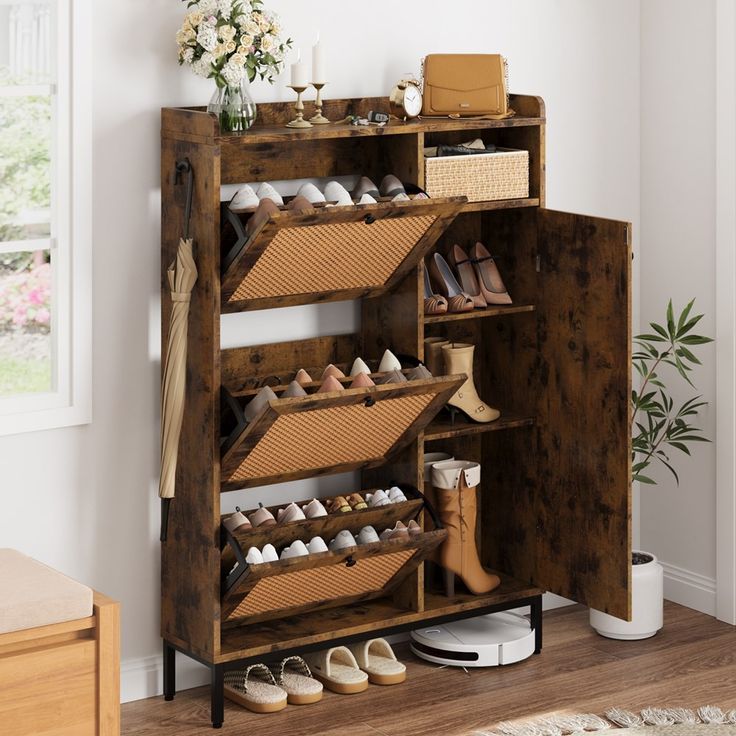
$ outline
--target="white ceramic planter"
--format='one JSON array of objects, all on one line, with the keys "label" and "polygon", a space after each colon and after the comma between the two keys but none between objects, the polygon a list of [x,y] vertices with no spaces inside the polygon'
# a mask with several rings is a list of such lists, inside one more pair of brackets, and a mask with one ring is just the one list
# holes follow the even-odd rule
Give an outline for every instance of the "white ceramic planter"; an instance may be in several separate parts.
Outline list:
[{"label": "white ceramic planter", "polygon": [[655,556],[645,552],[640,552],[652,558],[651,562],[632,566],[632,621],[628,622],[596,610],[590,609],[590,624],[598,634],[608,638],[624,640],[638,640],[653,637],[663,627],[663,569]]}]

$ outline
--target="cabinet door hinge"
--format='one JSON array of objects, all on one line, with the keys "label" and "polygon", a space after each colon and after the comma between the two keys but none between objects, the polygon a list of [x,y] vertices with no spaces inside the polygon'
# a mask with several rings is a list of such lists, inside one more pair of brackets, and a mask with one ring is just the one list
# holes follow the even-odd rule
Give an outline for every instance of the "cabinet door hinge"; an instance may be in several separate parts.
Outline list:
[{"label": "cabinet door hinge", "polygon": [[540,255],[536,255],[536,272],[539,273],[541,272],[541,259]]}]

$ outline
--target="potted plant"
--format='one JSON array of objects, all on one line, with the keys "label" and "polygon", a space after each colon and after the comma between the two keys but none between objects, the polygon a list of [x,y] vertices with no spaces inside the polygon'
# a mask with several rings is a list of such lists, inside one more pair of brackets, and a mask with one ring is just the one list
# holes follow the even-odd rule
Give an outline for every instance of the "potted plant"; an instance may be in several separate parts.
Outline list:
[{"label": "potted plant", "polygon": [[[666,310],[665,324],[650,323],[652,332],[635,336],[632,362],[641,379],[641,389],[632,391],[631,403],[632,461],[632,480],[651,485],[657,482],[647,474],[653,464],[663,465],[671,473],[679,485],[679,478],[670,458],[673,449],[690,456],[689,443],[709,441],[693,423],[699,409],[707,403],[698,396],[688,399],[677,408],[665,380],[672,378],[682,380],[694,388],[690,375],[694,366],[702,364],[693,351],[699,346],[712,342],[710,338],[692,333],[704,315],[690,316],[695,299],[690,302],[676,320],[671,299]],[[617,639],[644,639],[654,635],[663,627],[663,569],[653,554],[634,550],[632,558],[632,620],[628,622],[591,608],[590,624],[600,635]]]},{"label": "potted plant", "polygon": [[277,15],[265,9],[262,0],[184,0],[188,7],[188,12],[176,36],[179,64],[189,66],[198,76],[214,79],[216,88],[207,110],[218,115],[221,132],[243,132],[252,126],[256,118],[257,110],[248,85],[258,77],[271,83],[283,68],[285,54],[292,44],[292,39],[283,40],[281,24]]}]

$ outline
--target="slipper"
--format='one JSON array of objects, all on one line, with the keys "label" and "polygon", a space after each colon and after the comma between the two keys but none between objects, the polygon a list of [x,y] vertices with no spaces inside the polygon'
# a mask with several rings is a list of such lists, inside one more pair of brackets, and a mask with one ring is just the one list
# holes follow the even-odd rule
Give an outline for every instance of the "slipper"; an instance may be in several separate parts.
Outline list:
[{"label": "slipper", "polygon": [[368,675],[360,670],[352,653],[347,647],[339,646],[305,656],[313,675],[328,689],[339,694],[353,694],[365,691],[368,686]]},{"label": "slipper", "polygon": [[225,673],[224,680],[225,680],[224,691],[227,698],[256,713],[273,713],[283,710],[287,705],[288,699],[287,692],[276,684],[276,681],[269,668],[264,664],[254,664],[243,670],[233,670]]},{"label": "slipper", "polygon": [[298,705],[306,705],[318,702],[323,696],[323,684],[314,678],[306,662],[300,656],[292,656],[284,659],[278,664],[272,665],[271,670],[278,686],[286,692],[289,704]]},{"label": "slipper", "polygon": [[384,638],[375,638],[349,647],[361,669],[367,673],[370,683],[378,685],[393,685],[403,683],[406,678],[406,668],[404,664],[398,661],[389,643]]}]

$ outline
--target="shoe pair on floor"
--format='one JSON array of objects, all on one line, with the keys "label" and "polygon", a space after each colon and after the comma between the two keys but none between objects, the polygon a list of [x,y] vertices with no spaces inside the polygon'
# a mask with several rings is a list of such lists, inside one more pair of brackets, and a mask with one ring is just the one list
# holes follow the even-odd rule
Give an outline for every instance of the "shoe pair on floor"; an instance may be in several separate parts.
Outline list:
[{"label": "shoe pair on floor", "polygon": [[447,260],[439,253],[432,254],[424,268],[424,314],[434,314],[467,312],[485,308],[490,305],[510,305],[512,301],[502,280],[495,261],[483,244],[478,242],[471,249],[469,255],[460,245],[454,245],[449,254]]},{"label": "shoe pair on floor", "polygon": [[310,654],[304,658],[292,656],[275,665],[255,664],[243,670],[233,670],[225,673],[225,695],[231,700],[256,713],[270,713],[282,711],[288,704],[303,705],[319,702],[323,694],[323,687],[340,694],[353,694],[365,691],[369,682],[378,685],[396,685],[406,680],[406,667],[398,661],[386,639],[373,639],[349,647],[341,646]]}]

